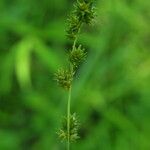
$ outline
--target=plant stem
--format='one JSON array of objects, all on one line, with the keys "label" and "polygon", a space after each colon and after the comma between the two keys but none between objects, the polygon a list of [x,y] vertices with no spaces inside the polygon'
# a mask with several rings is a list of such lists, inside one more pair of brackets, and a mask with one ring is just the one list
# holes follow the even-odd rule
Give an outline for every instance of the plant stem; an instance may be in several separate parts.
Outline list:
[{"label": "plant stem", "polygon": [[74,39],[72,50],[74,50],[76,45],[77,39],[77,35],[75,39],[75,41]]},{"label": "plant stem", "polygon": [[67,150],[70,150],[70,109],[71,95],[71,87],[70,87],[68,95],[67,109],[67,130],[68,134],[66,135],[68,135],[67,140]]},{"label": "plant stem", "polygon": [[[67,137],[68,135],[67,140],[67,150],[70,150],[70,112],[71,98],[71,90],[72,86],[70,86],[68,95],[67,110]],[[77,39],[77,34],[76,37],[73,43],[72,50],[74,50],[76,45]],[[70,63],[70,69],[73,74],[73,67]],[[78,34],[79,32],[82,24],[80,21],[79,26],[79,27]]]}]

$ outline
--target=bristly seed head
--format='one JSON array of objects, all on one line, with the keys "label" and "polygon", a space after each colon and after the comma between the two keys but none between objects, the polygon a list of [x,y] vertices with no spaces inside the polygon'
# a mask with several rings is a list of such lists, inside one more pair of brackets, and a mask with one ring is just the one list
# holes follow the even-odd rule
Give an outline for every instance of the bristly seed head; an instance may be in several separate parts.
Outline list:
[{"label": "bristly seed head", "polygon": [[67,34],[68,38],[73,39],[75,39],[78,32],[80,28],[80,23],[78,18],[76,17],[78,16],[72,15],[71,14],[68,20],[68,28],[66,32],[67,32]]},{"label": "bristly seed head", "polygon": [[70,39],[74,40],[76,37],[80,29],[82,23],[85,23],[89,25],[92,24],[93,20],[95,16],[95,7],[93,5],[93,1],[95,0],[77,0],[77,3],[75,5],[75,9],[71,14],[69,17],[68,22],[67,37]]},{"label": "bristly seed head", "polygon": [[95,8],[93,6],[93,0],[77,0],[77,3],[75,7],[76,7],[75,13],[78,17],[80,21],[81,20],[82,22],[90,25],[92,22],[95,16]]},{"label": "bristly seed head", "polygon": [[[70,116],[70,133],[69,137],[70,135],[70,140],[73,142],[77,140],[78,139],[79,139],[78,131],[79,129],[79,125],[80,125],[77,118],[75,113],[71,115]],[[62,141],[67,140],[68,135],[67,128],[67,117],[64,117],[62,124],[62,128],[56,133],[60,136],[59,137]]]},{"label": "bristly seed head", "polygon": [[73,79],[73,73],[71,71],[67,70],[60,69],[54,74],[55,78],[54,78],[60,86],[67,90],[69,90],[71,86],[71,83]]},{"label": "bristly seed head", "polygon": [[74,48],[74,49],[69,52],[69,60],[73,67],[74,71],[78,68],[81,63],[86,57],[87,53],[86,53],[84,48],[80,47],[82,46],[80,44],[79,46]]}]

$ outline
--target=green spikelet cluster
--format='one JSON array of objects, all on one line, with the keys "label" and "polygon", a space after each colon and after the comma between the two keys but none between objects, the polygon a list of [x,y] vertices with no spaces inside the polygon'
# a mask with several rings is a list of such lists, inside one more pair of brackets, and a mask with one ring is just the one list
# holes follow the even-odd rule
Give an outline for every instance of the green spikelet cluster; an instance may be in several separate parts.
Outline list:
[{"label": "green spikelet cluster", "polygon": [[55,79],[60,86],[65,89],[68,90],[70,89],[72,80],[73,80],[73,72],[69,71],[70,70],[59,69],[55,74]]},{"label": "green spikelet cluster", "polygon": [[81,45],[77,46],[79,47],[75,47],[71,52],[70,50],[69,56],[69,60],[73,67],[74,72],[77,68],[78,68],[81,63],[81,62],[85,60],[86,56],[87,53],[86,53],[84,48],[81,47]]},{"label": "green spikelet cluster", "polygon": [[81,24],[81,21],[80,23],[77,17],[78,16],[70,15],[70,16],[68,20],[68,23],[67,36],[69,39],[75,39],[77,34],[78,34]]},{"label": "green spikelet cluster", "polygon": [[93,19],[94,19],[95,13],[95,8],[93,6],[93,0],[78,0],[76,5],[75,6],[76,8],[75,12],[77,15],[80,21],[81,21],[87,24],[91,24]]},{"label": "green spikelet cluster", "polygon": [[85,23],[89,25],[91,24],[95,16],[95,7],[93,7],[93,0],[77,0],[77,3],[75,5],[75,9],[72,13],[68,19],[68,25],[67,34],[68,38],[72,39],[74,40],[79,32],[80,30],[80,26],[81,28],[82,23]]},{"label": "green spikelet cluster", "polygon": [[[78,139],[79,139],[78,131],[80,123],[79,125],[79,123],[75,113],[71,115],[70,116],[70,136],[69,134],[70,138],[70,141],[73,142],[77,140]],[[62,127],[57,133],[59,137],[62,141],[67,140],[68,135],[67,128],[67,117],[64,117],[62,124]]]}]

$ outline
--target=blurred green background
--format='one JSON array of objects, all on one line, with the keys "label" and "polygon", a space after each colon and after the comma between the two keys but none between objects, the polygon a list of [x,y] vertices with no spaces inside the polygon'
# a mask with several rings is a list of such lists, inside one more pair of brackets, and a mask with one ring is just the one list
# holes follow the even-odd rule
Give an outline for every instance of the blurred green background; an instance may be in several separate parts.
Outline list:
[{"label": "blurred green background", "polygon": [[[72,144],[72,150],[150,150],[150,53],[150,10],[150,0],[97,0],[96,6],[97,8],[97,17],[95,21],[95,25],[91,27],[84,26],[78,43],[82,43],[89,53],[86,61],[81,67],[73,84],[73,92],[71,108],[73,112],[77,112],[81,124],[80,135],[81,139],[76,143]],[[67,93],[57,86],[53,78],[53,74],[57,69],[66,65],[67,57],[67,51],[71,45],[71,41],[67,40],[65,34],[67,16],[72,9],[74,0],[0,0],[0,150],[65,150],[65,143],[61,143],[56,134],[57,129],[61,126],[62,117],[66,114]]]}]

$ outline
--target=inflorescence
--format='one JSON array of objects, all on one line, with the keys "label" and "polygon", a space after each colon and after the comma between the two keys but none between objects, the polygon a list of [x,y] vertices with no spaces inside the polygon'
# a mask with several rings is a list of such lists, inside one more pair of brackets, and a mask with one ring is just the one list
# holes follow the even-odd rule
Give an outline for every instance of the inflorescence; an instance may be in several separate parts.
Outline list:
[{"label": "inflorescence", "polygon": [[[71,49],[71,50],[68,51],[68,55],[69,65],[68,69],[59,69],[55,74],[55,79],[59,85],[63,88],[68,91],[71,89],[72,82],[77,69],[78,69],[80,65],[85,59],[87,54],[85,50],[81,45],[77,45],[77,38],[83,24],[87,24],[88,25],[92,24],[95,14],[95,8],[93,5],[93,1],[95,0],[76,0],[76,4],[74,6],[74,10],[71,14],[68,19],[68,26],[66,31],[67,33],[67,37],[72,40],[73,40],[73,45]],[[74,141],[79,138],[78,134],[78,130],[79,124],[78,122],[75,114],[69,114],[69,116],[65,117],[64,122],[62,127],[59,131],[58,133],[59,137],[63,140],[67,140]],[[69,129],[69,133],[68,131],[67,129]],[[69,124],[66,123],[69,122]],[[69,126],[69,127],[67,126],[68,124]]]}]

